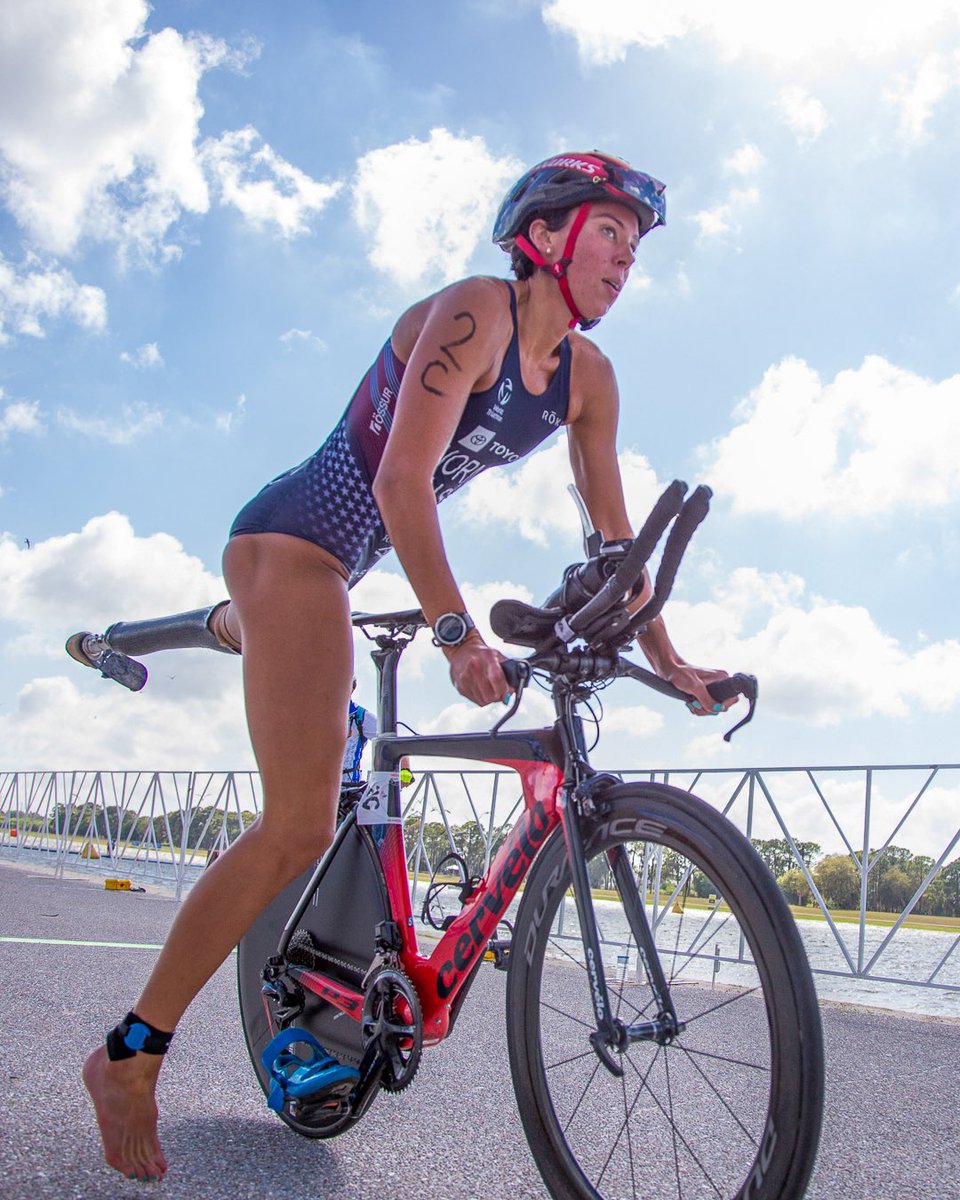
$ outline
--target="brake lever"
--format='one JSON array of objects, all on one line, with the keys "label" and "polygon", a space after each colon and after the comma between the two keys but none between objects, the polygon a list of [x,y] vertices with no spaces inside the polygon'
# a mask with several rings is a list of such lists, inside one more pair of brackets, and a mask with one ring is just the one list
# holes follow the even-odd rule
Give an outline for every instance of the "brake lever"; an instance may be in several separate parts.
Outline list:
[{"label": "brake lever", "polygon": [[530,678],[530,666],[525,660],[507,659],[501,663],[502,670],[513,693],[513,702],[510,708],[497,722],[490,731],[490,736],[496,736],[503,725],[515,715],[521,703],[523,692]]},{"label": "brake lever", "polygon": [[721,702],[734,696],[742,696],[748,701],[748,710],[746,715],[734,726],[723,735],[723,740],[729,743],[734,733],[752,720],[755,710],[759,687],[757,678],[751,674],[737,673],[707,686],[707,690],[714,699]]}]

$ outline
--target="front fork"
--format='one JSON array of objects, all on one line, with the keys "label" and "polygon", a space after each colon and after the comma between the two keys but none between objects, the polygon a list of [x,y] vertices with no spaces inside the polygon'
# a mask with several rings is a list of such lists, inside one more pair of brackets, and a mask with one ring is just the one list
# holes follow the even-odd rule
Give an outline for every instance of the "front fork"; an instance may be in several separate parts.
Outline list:
[{"label": "front fork", "polygon": [[[613,1013],[603,965],[602,951],[589,878],[582,831],[582,808],[586,802],[592,806],[602,795],[602,789],[591,788],[592,775],[578,746],[574,754],[587,772],[577,771],[580,781],[565,788],[560,801],[560,811],[576,906],[579,919],[596,1027],[589,1037],[594,1051],[612,1075],[622,1077],[623,1070],[618,1058],[634,1041],[654,1041],[661,1045],[669,1044],[685,1028],[676,1013],[645,908],[627,852],[621,843],[606,852],[624,911],[649,983],[656,1011],[654,1019],[627,1024]],[[573,715],[571,721],[577,735],[583,736],[579,718]]]}]

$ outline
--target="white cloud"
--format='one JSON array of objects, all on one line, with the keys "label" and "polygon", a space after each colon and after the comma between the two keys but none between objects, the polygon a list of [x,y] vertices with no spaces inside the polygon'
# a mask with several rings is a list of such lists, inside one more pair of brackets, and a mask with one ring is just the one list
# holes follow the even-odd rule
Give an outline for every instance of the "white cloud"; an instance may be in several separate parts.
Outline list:
[{"label": "white cloud", "polygon": [[765,157],[755,144],[747,142],[738,148],[723,164],[725,172],[743,177],[753,176],[759,173],[765,164]]},{"label": "white cloud", "polygon": [[701,237],[707,239],[714,238],[736,240],[742,230],[742,217],[744,210],[751,208],[759,203],[760,193],[756,187],[732,188],[723,201],[712,208],[700,210],[692,215],[696,223]]},{"label": "white cloud", "polygon": [[99,631],[118,619],[140,619],[189,609],[220,600],[224,594],[222,580],[205,569],[199,558],[186,554],[178,540],[164,533],[138,537],[126,516],[113,512],[90,519],[80,531],[36,542],[30,550],[20,549],[10,535],[0,535],[0,619],[22,626],[29,641],[47,655],[58,656],[65,637],[79,627]]},{"label": "white cloud", "polygon": [[[31,401],[12,401],[7,403],[0,414],[0,443],[4,442],[11,434],[41,434],[44,430],[44,424],[41,416],[39,403]],[[3,389],[0,389],[0,401],[4,397]]]},{"label": "white cloud", "polygon": [[163,239],[183,211],[202,213],[209,207],[207,188],[196,147],[201,109],[197,86],[204,72],[220,64],[237,65],[250,51],[232,51],[223,43],[204,36],[184,37],[171,27],[148,35],[144,26],[150,10],[145,0],[92,0],[79,6],[71,0],[47,0],[42,4],[9,5],[0,29],[0,109],[5,115],[0,134],[0,152],[5,162],[3,194],[10,211],[39,246],[56,253],[70,253],[84,237],[116,243],[124,256],[132,252],[148,258],[176,253]]},{"label": "white cloud", "polygon": [[351,604],[354,611],[373,613],[395,612],[418,608],[419,604],[411,586],[402,574],[381,567],[371,570],[351,592]]},{"label": "white cloud", "polygon": [[44,337],[44,322],[49,320],[68,319],[91,331],[100,331],[105,327],[107,310],[105,293],[98,287],[78,284],[69,271],[52,267],[42,268],[36,260],[30,259],[23,270],[18,271],[0,255],[0,346],[10,340],[9,328],[18,334],[39,337]]},{"label": "white cloud", "polygon": [[214,420],[214,427],[220,432],[229,435],[243,422],[245,416],[246,400],[246,395],[242,392],[238,397],[233,408],[216,414]]},{"label": "white cloud", "polygon": [[203,651],[179,651],[150,658],[151,677],[143,691],[135,694],[75,664],[75,674],[35,678],[18,692],[12,710],[0,717],[0,737],[12,770],[96,769],[109,770],[252,770],[255,766],[245,731],[239,661]]},{"label": "white cloud", "polygon": [[136,620],[203,607],[224,597],[223,582],[168,534],[137,536],[126,517],[116,512],[90,519],[80,531],[36,542],[30,549],[20,548],[9,534],[0,538],[0,619],[14,634],[4,638],[4,655],[54,660],[57,673],[32,679],[1,712],[0,738],[11,766],[17,769],[92,768],[190,769],[207,767],[249,769],[253,764],[245,731],[239,664],[235,658],[204,651],[174,651],[145,657],[150,676],[145,690],[135,694],[68,659],[62,647],[68,635],[82,629],[100,633],[117,620]]},{"label": "white cloud", "polygon": [[661,713],[641,705],[620,705],[605,712],[602,724],[602,732],[609,736],[618,735],[635,738],[649,738],[661,732],[665,725],[665,718]]},{"label": "white cloud", "polygon": [[931,54],[923,60],[912,76],[901,75],[894,86],[885,93],[885,98],[899,113],[899,134],[906,142],[915,143],[923,141],[928,135],[928,125],[937,107],[950,92],[960,86],[960,50],[950,58],[938,53]]},{"label": "white cloud", "polygon": [[791,129],[801,146],[811,143],[820,137],[831,121],[822,102],[799,86],[794,85],[781,89],[777,99],[777,105],[787,126]]},{"label": "white cloud", "polygon": [[955,0],[928,0],[922,5],[875,4],[874,0],[810,0],[804,5],[774,5],[761,0],[727,0],[722,5],[709,0],[678,0],[665,6],[639,5],[633,0],[596,0],[587,7],[576,0],[545,0],[541,10],[546,26],[575,38],[581,58],[590,65],[604,65],[624,60],[633,47],[659,47],[681,38],[697,36],[712,40],[724,57],[752,56],[782,62],[820,61],[832,51],[854,59],[888,54],[933,37],[945,37],[957,29],[958,12]]},{"label": "white cloud", "polygon": [[746,141],[723,162],[722,170],[725,175],[735,177],[739,182],[731,186],[723,200],[711,208],[699,210],[693,214],[693,220],[698,225],[700,238],[736,241],[741,231],[744,211],[758,205],[760,198],[760,192],[755,181],[765,165],[765,157],[755,144]]},{"label": "white cloud", "polygon": [[491,609],[496,602],[506,598],[519,600],[529,603],[534,599],[531,591],[523,585],[507,580],[478,583],[464,582],[461,588],[467,608],[473,617],[482,636],[487,643],[509,657],[525,652],[498,639],[491,630],[489,616]]},{"label": "white cloud", "polygon": [[712,599],[695,604],[673,599],[667,613],[672,640],[700,664],[753,671],[762,680],[764,708],[817,725],[838,725],[852,717],[903,717],[912,711],[947,712],[960,700],[960,641],[951,639],[912,650],[879,627],[867,609],[808,594],[799,577],[764,573],[752,568],[740,568],[717,586]]},{"label": "white cloud", "polygon": [[127,445],[162,428],[165,422],[164,413],[143,403],[133,405],[123,405],[119,415],[108,417],[89,416],[68,408],[60,408],[56,414],[57,424],[65,430],[114,445]]},{"label": "white cloud", "polygon": [[494,209],[507,185],[523,167],[513,160],[493,158],[481,137],[458,137],[443,128],[434,128],[425,142],[415,138],[368,152],[359,161],[354,193],[354,216],[363,233],[371,238],[369,257],[373,265],[403,285],[412,285],[427,277],[451,281],[465,274],[468,261],[480,241],[487,235]]},{"label": "white cloud", "polygon": [[[527,540],[543,546],[555,542],[558,536],[573,543],[582,542],[580,520],[567,487],[573,482],[565,434],[561,434],[548,448],[531,454],[520,465],[484,472],[450,502],[455,520],[470,525],[494,524],[499,528],[515,532]],[[645,517],[662,489],[648,460],[639,452],[628,449],[620,452],[619,458],[628,514],[638,521]]]},{"label": "white cloud", "polygon": [[305,345],[318,352],[326,352],[328,345],[321,339],[308,330],[303,330],[296,328],[291,328],[278,337],[285,350],[289,351],[296,345]]},{"label": "white cloud", "polygon": [[133,353],[124,351],[120,355],[120,360],[138,369],[155,369],[164,365],[164,361],[158,347],[157,343],[147,343],[140,347]]},{"label": "white cloud", "polygon": [[321,211],[342,186],[340,182],[324,183],[316,181],[278,155],[268,144],[262,144],[258,131],[248,126],[207,141],[202,148],[202,157],[219,185],[222,204],[234,205],[248,222],[257,227],[274,226],[283,237],[292,237],[309,232],[309,219]]},{"label": "white cloud", "polygon": [[960,477],[956,469],[956,448],[960,441],[960,374],[938,383],[898,367],[878,356],[868,356],[859,368],[840,372],[832,382],[825,382],[805,361],[790,357],[769,368],[760,384],[737,406],[735,428],[699,451],[716,489],[731,498],[736,512],[769,512],[795,521],[819,512],[834,517],[885,515],[899,508],[939,508],[960,498]]},{"label": "white cloud", "polygon": [[[504,715],[506,707],[497,703],[480,708],[466,701],[460,700],[446,706],[434,717],[424,722],[421,732],[425,734],[449,734],[481,731],[491,728]],[[516,728],[541,727],[552,725],[556,718],[552,702],[542,693],[531,689],[525,692],[520,710],[514,719]],[[457,760],[460,769],[483,769],[482,763]],[[432,761],[433,769],[441,769],[440,761]],[[509,732],[510,726],[504,732]]]}]

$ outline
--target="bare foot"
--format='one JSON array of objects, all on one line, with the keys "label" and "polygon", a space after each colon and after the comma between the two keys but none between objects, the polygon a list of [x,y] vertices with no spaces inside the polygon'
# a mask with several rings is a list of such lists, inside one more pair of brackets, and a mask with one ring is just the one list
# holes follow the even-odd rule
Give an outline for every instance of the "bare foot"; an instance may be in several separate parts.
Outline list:
[{"label": "bare foot", "polygon": [[145,1182],[161,1180],[168,1167],[157,1136],[157,1108],[154,1094],[157,1075],[162,1061],[162,1057],[137,1053],[133,1058],[111,1061],[104,1046],[100,1046],[87,1057],[83,1070],[83,1081],[93,1101],[107,1164],[128,1177]]}]

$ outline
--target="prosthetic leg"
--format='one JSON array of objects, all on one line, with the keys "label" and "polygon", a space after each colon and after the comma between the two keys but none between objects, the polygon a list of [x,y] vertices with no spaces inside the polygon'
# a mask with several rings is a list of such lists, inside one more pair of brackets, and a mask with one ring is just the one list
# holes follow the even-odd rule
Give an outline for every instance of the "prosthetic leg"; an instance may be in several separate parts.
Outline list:
[{"label": "prosthetic leg", "polygon": [[204,648],[230,654],[240,654],[240,644],[227,628],[226,613],[230,601],[224,600],[211,607],[143,621],[114,623],[102,634],[79,632],[68,637],[65,648],[68,654],[83,665],[100,671],[104,677],[113,679],[133,691],[141,690],[148,679],[147,669],[133,657],[162,650],[182,648]]}]

